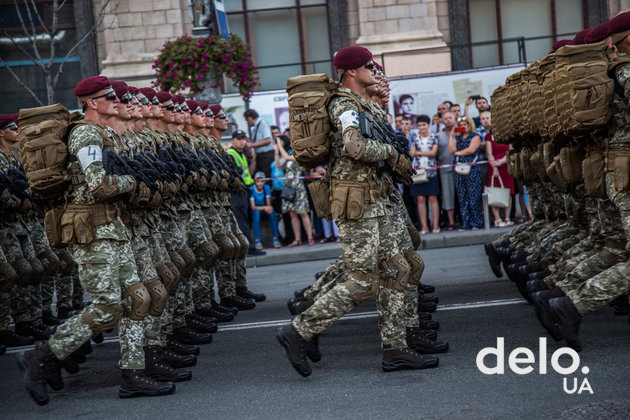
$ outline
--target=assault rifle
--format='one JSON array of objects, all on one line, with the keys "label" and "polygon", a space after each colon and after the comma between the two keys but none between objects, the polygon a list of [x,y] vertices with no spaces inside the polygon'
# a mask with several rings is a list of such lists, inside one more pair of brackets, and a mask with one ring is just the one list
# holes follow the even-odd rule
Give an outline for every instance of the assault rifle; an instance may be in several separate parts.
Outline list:
[{"label": "assault rifle", "polygon": [[[137,193],[141,183],[144,183],[151,190],[151,198],[158,190],[154,181],[152,181],[146,176],[142,170],[142,165],[138,162],[132,163],[125,153],[119,155],[110,147],[106,147],[103,151],[103,162],[104,168],[107,174],[116,175],[132,175],[136,181],[136,190],[134,193],[134,197]],[[146,205],[149,201],[138,203],[142,206]],[[117,201],[121,198],[117,197],[113,201]],[[131,203],[133,196],[129,200]]]}]

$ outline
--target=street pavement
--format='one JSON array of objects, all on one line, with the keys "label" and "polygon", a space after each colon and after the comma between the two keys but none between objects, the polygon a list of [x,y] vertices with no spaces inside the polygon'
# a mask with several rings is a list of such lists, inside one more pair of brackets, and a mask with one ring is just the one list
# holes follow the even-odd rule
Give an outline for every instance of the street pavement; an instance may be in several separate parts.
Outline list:
[{"label": "street pavement", "polygon": [[[547,374],[539,374],[539,340],[546,335],[535,319],[532,307],[520,298],[513,283],[506,278],[498,279],[491,272],[481,245],[422,250],[426,265],[423,282],[435,285],[440,301],[438,310],[432,316],[440,322],[439,338],[450,342],[450,352],[441,355],[438,369],[385,373],[380,369],[381,353],[374,300],[368,301],[323,333],[320,338],[321,362],[312,365],[314,374],[304,379],[294,371],[273,334],[276,328],[291,320],[285,303],[293,291],[311,283],[315,272],[324,269],[332,259],[264,266],[248,269],[249,287],[268,296],[251,311],[242,311],[233,322],[221,324],[212,344],[204,346],[191,381],[177,384],[177,391],[173,396],[122,400],[117,397],[119,345],[111,334],[103,344],[94,346],[94,351],[77,375],[65,375],[66,389],[51,393],[50,404],[38,407],[25,392],[13,352],[0,356],[0,418],[15,419],[121,418],[144,419],[281,419],[290,417],[304,419],[445,419],[458,418],[473,419],[630,418],[628,355],[630,328],[626,317],[615,316],[609,306],[584,318],[581,330],[584,350],[579,354],[579,367],[575,373],[563,376],[551,369],[552,354],[563,345],[548,338],[546,348]],[[476,364],[477,354],[485,347],[496,347],[498,336],[505,339],[505,374],[488,376],[480,372]],[[528,347],[536,357],[532,374],[518,375],[510,370],[508,356],[516,347]],[[569,395],[563,391],[563,378],[572,389],[575,377],[579,388],[585,378],[593,392]],[[568,367],[572,361],[566,355],[559,358],[560,367]],[[497,358],[487,356],[487,366],[496,366]],[[586,365],[590,371],[586,374],[581,373]]]}]

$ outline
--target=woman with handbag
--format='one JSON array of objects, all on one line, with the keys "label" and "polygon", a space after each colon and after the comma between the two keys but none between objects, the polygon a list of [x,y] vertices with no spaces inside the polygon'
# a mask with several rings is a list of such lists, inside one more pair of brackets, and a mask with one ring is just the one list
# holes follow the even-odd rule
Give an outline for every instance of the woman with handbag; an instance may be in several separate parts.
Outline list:
[{"label": "woman with handbag", "polygon": [[294,233],[295,239],[292,243],[287,246],[291,247],[302,245],[302,241],[300,219],[308,238],[308,245],[315,245],[313,237],[311,220],[309,215],[310,209],[306,189],[301,177],[304,169],[298,165],[290,150],[286,151],[282,141],[278,139],[276,142],[278,152],[274,154],[274,161],[276,167],[284,170],[286,178],[281,194],[282,202],[282,213],[289,213],[291,220],[291,225]]},{"label": "woman with handbag", "polygon": [[436,158],[438,151],[438,143],[437,139],[430,131],[430,117],[427,115],[420,115],[417,119],[418,134],[413,137],[411,142],[410,155],[413,159],[412,164],[416,174],[413,178],[413,184],[410,188],[410,196],[417,196],[417,204],[419,217],[421,224],[421,229],[420,234],[427,234],[429,230],[427,218],[427,212],[426,197],[428,197],[433,219],[433,226],[432,233],[439,233],[439,207],[437,199],[437,195],[439,195],[439,184],[437,176],[437,163]]},{"label": "woman with handbag", "polygon": [[455,167],[453,173],[454,181],[460,207],[460,212],[462,220],[462,229],[479,229],[483,227],[482,192],[481,172],[480,167],[476,163],[482,138],[475,132],[475,125],[471,118],[464,116],[458,119],[456,128],[451,133],[449,138],[448,151],[455,156]]},{"label": "woman with handbag", "polygon": [[[512,146],[495,143],[491,133],[487,133],[485,138],[486,142],[486,151],[490,169],[488,172],[488,185],[491,187],[502,187],[510,190],[510,196],[514,195],[515,191],[514,186],[514,178],[508,171],[507,160],[506,153]],[[514,222],[510,220],[511,204],[511,196],[508,201],[507,206],[503,207],[496,206],[490,206],[494,216],[494,227],[512,226]],[[501,220],[499,208],[503,208],[504,218],[505,219]]]}]

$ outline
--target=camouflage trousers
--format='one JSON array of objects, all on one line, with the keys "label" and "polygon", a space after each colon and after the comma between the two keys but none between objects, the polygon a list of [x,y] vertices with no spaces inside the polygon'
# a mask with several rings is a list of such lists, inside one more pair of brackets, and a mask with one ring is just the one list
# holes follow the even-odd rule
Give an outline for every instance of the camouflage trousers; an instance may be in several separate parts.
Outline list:
[{"label": "camouflage trousers", "polygon": [[550,235],[558,229],[563,222],[557,221],[552,222],[548,222],[535,233],[528,242],[522,243],[520,248],[524,250],[527,254],[531,254],[537,251],[540,245],[545,238]]},{"label": "camouflage trousers", "polygon": [[[205,270],[200,267],[195,267],[193,274],[193,282],[192,286],[193,300],[195,309],[210,309],[215,293],[214,286],[215,270],[222,261],[216,260],[211,270]],[[209,230],[210,234],[209,239],[217,242],[218,238],[224,235],[227,229],[225,220],[220,213],[221,207],[213,205],[207,207],[203,207],[201,210]]]},{"label": "camouflage trousers", "polygon": [[[390,208],[384,217],[366,218],[355,221],[336,220],[342,240],[344,261],[352,273],[377,274],[382,281],[394,281],[398,273],[397,269],[389,265],[385,268],[379,268],[380,263],[388,261],[395,255],[401,253],[393,222],[393,211]],[[320,333],[342,316],[356,308],[359,295],[369,293],[375,285],[368,280],[352,275],[349,281],[335,285],[332,289],[315,302],[312,306],[293,320],[292,324],[303,338],[307,340]],[[376,294],[378,321],[383,349],[398,349],[407,347],[404,316],[405,298],[404,293],[378,284]]]},{"label": "camouflage trousers", "polygon": [[[158,224],[158,228],[164,245],[168,251],[178,251],[185,247],[187,242],[187,236],[186,231],[182,231],[177,218],[170,214],[161,216]],[[185,288],[182,283],[186,279],[182,278],[175,293],[169,296],[161,319],[162,336],[168,335],[172,334],[174,326],[174,314],[178,299],[181,299],[184,295],[180,289]]]},{"label": "camouflage trousers", "polygon": [[[0,283],[0,331],[6,331],[10,330],[10,325],[11,321],[10,316],[10,311],[11,293],[9,289],[10,285],[8,284]],[[8,263],[8,261],[2,247],[6,234],[6,230],[0,226],[0,264]]]},{"label": "camouflage trousers", "polygon": [[315,301],[330,290],[338,283],[346,281],[350,276],[349,271],[342,258],[339,258],[338,260],[328,266],[308,289],[304,292],[304,296],[306,299]]},{"label": "camouflage trousers", "polygon": [[551,287],[555,286],[560,281],[571,271],[583,261],[598,252],[603,246],[603,238],[598,235],[590,235],[579,242],[565,252],[559,260],[547,267],[552,273],[543,280]]},{"label": "camouflage trousers", "polygon": [[536,250],[527,256],[527,260],[530,264],[535,261],[539,261],[549,253],[556,244],[568,238],[572,238],[576,236],[578,232],[578,229],[571,225],[566,224],[562,224],[554,230],[541,239]]},{"label": "camouflage trousers", "polygon": [[[21,285],[15,284],[13,288],[11,303],[11,311],[14,322],[19,323],[30,323],[41,324],[41,290],[39,285],[35,286]],[[5,252],[10,262],[22,258],[29,260],[36,257],[36,253],[32,242],[27,231],[19,232],[23,234],[13,236],[16,239],[8,239],[11,243],[8,249],[5,247]]]},{"label": "camouflage trousers", "polygon": [[[101,239],[86,245],[75,245],[71,247],[73,257],[78,266],[79,279],[82,286],[91,296],[91,304],[60,326],[49,341],[50,349],[59,360],[63,360],[92,337],[93,332],[83,315],[85,311],[95,324],[105,324],[113,320],[113,315],[98,308],[94,305],[121,306],[128,312],[131,307],[131,298],[122,298],[122,291],[140,282],[137,272],[132,250],[129,242]],[[144,369],[143,334],[143,321],[131,320],[124,314],[118,324],[121,352],[121,359],[118,366],[122,369]]]}]

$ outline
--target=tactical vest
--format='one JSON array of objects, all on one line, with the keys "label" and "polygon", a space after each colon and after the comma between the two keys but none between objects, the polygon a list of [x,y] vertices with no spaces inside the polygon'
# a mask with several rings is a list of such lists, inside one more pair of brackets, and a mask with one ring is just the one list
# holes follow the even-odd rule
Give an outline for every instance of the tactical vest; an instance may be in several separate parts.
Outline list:
[{"label": "tactical vest", "polygon": [[245,156],[234,148],[230,148],[227,152],[234,160],[236,164],[241,171],[241,177],[246,186],[248,187],[254,184],[254,181],[249,171],[247,160]]}]

